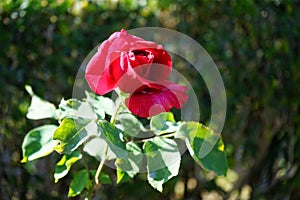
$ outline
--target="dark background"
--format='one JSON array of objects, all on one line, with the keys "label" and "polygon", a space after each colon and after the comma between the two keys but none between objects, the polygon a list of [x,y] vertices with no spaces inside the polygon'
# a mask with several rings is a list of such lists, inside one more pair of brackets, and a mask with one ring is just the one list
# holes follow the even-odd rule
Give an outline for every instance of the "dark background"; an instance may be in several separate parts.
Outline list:
[{"label": "dark background", "polygon": [[[217,177],[200,169],[188,155],[184,155],[179,176],[165,184],[165,191],[161,194],[150,187],[143,174],[138,176],[132,181],[118,185],[106,185],[98,189],[95,198],[108,199],[266,199],[300,199],[299,151],[300,139],[300,86],[300,2],[275,0],[249,1],[227,0],[223,1],[143,0],[90,1],[64,0],[38,0],[16,1],[0,0],[0,184],[0,199],[66,199],[72,173],[55,184],[53,176],[55,164],[61,157],[55,153],[48,157],[26,164],[21,164],[21,144],[26,133],[34,127],[50,121],[29,121],[25,116],[31,99],[24,89],[25,84],[31,85],[37,94],[57,105],[62,97],[71,98],[73,84],[77,71],[86,55],[100,42],[107,38],[110,34],[123,28],[128,29],[149,26],[165,27],[184,33],[198,41],[209,53],[219,68],[226,88],[228,105],[226,123],[222,134],[226,147],[230,170],[227,177]],[[200,101],[202,122],[209,120],[209,99],[201,78],[191,73],[186,76],[194,88]],[[113,171],[106,169],[113,179]],[[73,171],[80,168],[75,165]]]}]

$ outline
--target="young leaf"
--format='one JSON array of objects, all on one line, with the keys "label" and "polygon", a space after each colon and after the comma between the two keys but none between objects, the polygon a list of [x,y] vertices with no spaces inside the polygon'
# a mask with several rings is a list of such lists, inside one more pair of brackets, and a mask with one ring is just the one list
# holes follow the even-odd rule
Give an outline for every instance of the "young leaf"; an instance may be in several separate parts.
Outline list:
[{"label": "young leaf", "polygon": [[74,151],[70,154],[64,154],[60,161],[56,164],[55,172],[54,176],[55,180],[55,183],[57,183],[59,179],[63,178],[69,171],[72,165],[82,158],[82,156],[79,151]]},{"label": "young leaf", "polygon": [[105,113],[109,115],[113,115],[114,111],[114,105],[113,101],[109,98],[101,96],[99,96],[93,93],[86,92],[87,100],[87,102],[91,104],[95,112],[100,116],[101,116],[101,119],[104,119],[105,117]]},{"label": "young leaf", "polygon": [[128,157],[125,159],[118,158],[115,163],[117,167],[117,183],[126,182],[124,181],[128,180],[128,177],[133,178],[140,170],[142,164],[143,156],[142,151],[137,144],[136,144],[132,142],[128,142],[126,145],[126,149],[128,150]]},{"label": "young leaf", "polygon": [[[103,157],[107,145],[108,145],[106,141],[103,139],[99,137],[95,137],[97,138],[94,138],[85,144],[84,148],[82,149],[90,155],[94,157],[99,160],[105,159]],[[116,159],[116,156],[110,148],[109,146],[108,149],[107,154],[105,158],[107,160],[111,160]]]},{"label": "young leaf", "polygon": [[53,139],[59,141],[57,145],[53,148],[59,153],[64,153],[69,154],[73,151],[85,141],[87,140],[89,136],[96,135],[98,134],[98,131],[96,122],[92,120],[81,119],[77,119],[65,118],[57,129],[54,133]]},{"label": "young leaf", "polygon": [[33,90],[32,90],[31,86],[27,85],[24,87],[31,96],[32,97],[30,107],[29,105],[28,111],[26,117],[33,120],[44,119],[48,118],[52,118],[57,119],[56,108],[53,104],[45,100],[34,94]]},{"label": "young leaf", "polygon": [[56,144],[56,142],[52,139],[54,131],[56,130],[57,126],[53,125],[45,125],[38,127],[28,132],[23,141],[22,148],[23,154],[23,158],[21,161],[22,163],[33,160],[49,155],[55,149],[53,149]]},{"label": "young leaf", "polygon": [[[112,182],[109,176],[110,175],[108,175],[103,172],[101,172],[99,178],[99,183],[104,184],[112,184]],[[93,176],[93,178],[96,174],[96,170],[90,170],[90,171]]]},{"label": "young leaf", "polygon": [[142,124],[134,115],[127,113],[123,113],[118,115],[117,119],[120,123],[121,124],[117,124],[118,129],[119,128],[127,134],[132,136],[135,137],[138,133],[142,131],[146,131]]},{"label": "young leaf", "polygon": [[98,126],[101,132],[101,136],[103,137],[104,136],[111,150],[115,153],[117,157],[122,158],[127,158],[128,154],[128,152],[127,152],[124,140],[124,135],[122,131],[116,127],[105,120],[99,120],[98,122]]},{"label": "young leaf", "polygon": [[68,197],[73,197],[79,195],[83,190],[88,182],[89,177],[88,172],[87,170],[81,170],[75,175],[70,185],[69,191],[68,193]]},{"label": "young leaf", "polygon": [[156,138],[151,139],[144,143],[143,149],[146,154],[147,164],[148,177],[148,181],[152,187],[156,189],[162,193],[163,188],[162,185],[166,182],[173,177],[178,175],[180,165],[181,157],[177,144],[174,140],[166,138],[158,137],[154,137]]},{"label": "young leaf", "polygon": [[175,137],[185,140],[189,151],[191,155],[197,163],[205,169],[214,171],[218,175],[226,175],[227,170],[228,168],[227,163],[226,154],[224,150],[224,145],[220,137],[216,134],[210,129],[197,122],[185,122],[180,126],[179,130],[175,133]]},{"label": "young leaf", "polygon": [[75,118],[93,119],[97,119],[97,115],[94,112],[90,104],[86,102],[80,101],[76,99],[72,99],[66,100],[62,99],[60,104],[59,107],[59,114],[60,119],[66,118],[70,118],[77,119]]},{"label": "young leaf", "polygon": [[151,118],[150,123],[150,130],[152,130],[154,131],[156,135],[162,135],[160,134],[175,132],[179,127],[179,123],[176,123],[175,119],[174,118],[173,113],[169,112],[164,112]]}]

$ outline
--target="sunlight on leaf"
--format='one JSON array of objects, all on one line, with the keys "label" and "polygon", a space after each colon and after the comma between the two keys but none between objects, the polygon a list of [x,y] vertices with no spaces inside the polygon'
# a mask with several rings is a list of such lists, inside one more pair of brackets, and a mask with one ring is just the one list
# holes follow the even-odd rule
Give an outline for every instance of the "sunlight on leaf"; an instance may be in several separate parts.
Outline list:
[{"label": "sunlight on leaf", "polygon": [[103,119],[105,118],[105,113],[109,115],[113,115],[114,111],[114,103],[111,99],[107,97],[99,96],[93,93],[86,92],[87,100],[88,103],[90,103],[94,110],[102,120]]},{"label": "sunlight on leaf", "polygon": [[118,158],[115,163],[115,164],[117,167],[117,183],[126,182],[124,181],[128,180],[128,177],[133,178],[140,170],[142,163],[143,159],[143,155],[142,151],[138,145],[132,142],[130,142],[126,144],[126,148],[128,151],[128,157],[125,159]]},{"label": "sunlight on leaf", "polygon": [[28,132],[23,141],[22,148],[23,154],[23,158],[21,162],[25,162],[37,159],[48,155],[53,152],[54,149],[53,149],[56,144],[56,142],[52,139],[54,131],[56,130],[57,126],[53,125],[44,125],[39,127],[38,127]]},{"label": "sunlight on leaf", "polygon": [[35,120],[42,119],[50,118],[57,119],[56,109],[55,105],[45,100],[34,94],[33,90],[32,90],[31,86],[27,85],[25,87],[26,90],[31,96],[32,97],[30,107],[29,105],[28,111],[26,116],[27,118]]},{"label": "sunlight on leaf", "polygon": [[92,120],[76,119],[65,118],[57,129],[54,134],[53,139],[58,141],[57,145],[55,146],[55,150],[59,153],[64,153],[68,154],[72,152],[73,151],[91,136],[94,136],[98,134],[98,131],[96,122]]},{"label": "sunlight on leaf", "polygon": [[[99,137],[95,137],[97,138],[94,138],[85,144],[83,150],[89,154],[89,155],[94,157],[99,161],[103,159],[103,156],[107,145],[108,145],[106,141],[103,139]],[[108,147],[107,155],[106,155],[105,159],[108,160],[112,160],[117,158],[114,152]]]},{"label": "sunlight on leaf", "polygon": [[151,118],[150,123],[150,130],[152,130],[154,131],[156,135],[162,135],[160,134],[175,132],[179,127],[179,123],[176,123],[174,117],[173,113],[169,112],[164,112]]},{"label": "sunlight on leaf", "polygon": [[82,156],[79,151],[74,151],[70,154],[64,154],[60,161],[56,164],[55,173],[54,172],[55,183],[57,183],[59,179],[63,178],[66,174],[67,175],[72,165],[82,158]]},{"label": "sunlight on leaf", "polygon": [[60,119],[65,118],[76,118],[93,119],[97,119],[97,117],[92,108],[90,104],[86,102],[80,101],[76,99],[72,99],[66,100],[62,99],[59,105],[59,114]]},{"label": "sunlight on leaf", "polygon": [[120,123],[116,125],[116,126],[127,134],[132,136],[134,137],[141,132],[146,130],[142,124],[134,115],[127,113],[121,113],[123,114],[119,114],[117,118],[118,122],[120,122]]},{"label": "sunlight on leaf", "polygon": [[100,130],[108,144],[111,150],[120,158],[127,158],[128,154],[124,140],[124,135],[122,131],[116,127],[105,120],[99,120],[98,122],[98,126]]},{"label": "sunlight on leaf", "polygon": [[144,143],[143,148],[146,154],[147,164],[148,177],[148,181],[152,187],[156,189],[162,193],[163,188],[163,184],[173,177],[178,175],[180,165],[181,157],[177,144],[174,140],[166,138],[158,137],[154,137],[156,138],[151,139]]},{"label": "sunlight on leaf", "polygon": [[[226,175],[227,169],[228,168],[227,163],[226,154],[224,150],[224,146],[223,142],[220,137],[216,134],[210,129],[197,122],[184,122],[181,126],[177,132],[176,131],[175,137],[186,141],[187,147],[191,155],[197,163],[205,169],[214,171],[218,175]],[[200,152],[202,151],[210,151],[208,152]],[[205,155],[204,157],[201,155]]]}]

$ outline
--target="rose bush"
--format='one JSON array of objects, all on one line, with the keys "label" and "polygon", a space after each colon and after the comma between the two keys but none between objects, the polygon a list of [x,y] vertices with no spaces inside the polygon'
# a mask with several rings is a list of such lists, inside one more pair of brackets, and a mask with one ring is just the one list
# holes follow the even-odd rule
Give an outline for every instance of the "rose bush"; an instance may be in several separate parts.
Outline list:
[{"label": "rose bush", "polygon": [[[32,98],[27,115],[28,119],[39,120],[48,118],[55,119],[59,123],[47,124],[34,128],[27,133],[22,144],[23,162],[29,162],[46,156],[55,151],[62,155],[60,160],[56,163],[54,175],[55,182],[57,182],[68,174],[73,165],[77,165],[68,191],[68,197],[73,197],[85,193],[86,199],[94,199],[93,195],[101,184],[111,184],[113,179],[119,185],[133,178],[139,173],[146,172],[148,183],[155,189],[162,192],[164,184],[174,177],[178,175],[181,161],[181,155],[184,151],[183,145],[178,145],[179,141],[183,142],[194,160],[204,169],[211,171],[218,175],[226,175],[228,167],[223,143],[219,135],[209,128],[198,122],[192,121],[176,121],[172,112],[166,112],[173,108],[181,108],[187,100],[186,87],[167,80],[172,70],[172,59],[163,47],[153,42],[147,41],[129,34],[124,30],[114,33],[99,46],[98,50],[87,65],[85,77],[93,92],[85,92],[85,97],[81,100],[75,98],[67,99],[62,98],[60,104],[56,106],[35,94],[30,86],[24,86]],[[129,95],[125,95],[118,91],[120,100],[101,96],[117,88]],[[106,165],[116,170],[116,175],[108,174],[103,169]],[[206,156],[202,156],[203,151],[207,151],[207,144],[213,145]],[[137,118],[133,114],[143,117],[150,117],[146,120]],[[96,158],[99,162],[98,167],[94,166]],[[142,121],[149,122],[147,126],[143,125]],[[127,112],[126,105],[132,113]]]},{"label": "rose bush", "polygon": [[154,116],[162,112],[166,112],[174,107],[180,109],[188,99],[186,92],[187,88],[184,86],[176,84],[167,80],[172,70],[172,60],[169,54],[164,50],[162,46],[150,41],[145,41],[144,39],[128,34],[124,29],[119,32],[115,32],[105,41],[99,46],[97,51],[88,64],[86,70],[85,77],[90,87],[96,94],[101,95],[108,93],[118,87],[122,91],[131,95],[126,100],[126,105],[131,112],[141,117],[149,117]]}]

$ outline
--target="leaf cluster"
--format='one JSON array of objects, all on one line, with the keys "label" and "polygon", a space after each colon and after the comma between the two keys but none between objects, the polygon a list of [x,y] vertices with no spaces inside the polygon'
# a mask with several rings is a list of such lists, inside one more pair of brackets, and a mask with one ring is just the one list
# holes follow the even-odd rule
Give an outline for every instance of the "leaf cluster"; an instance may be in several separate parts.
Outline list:
[{"label": "leaf cluster", "polygon": [[32,99],[26,118],[34,120],[49,118],[58,120],[58,126],[53,124],[42,125],[28,132],[24,139],[22,147],[23,153],[22,162],[28,162],[48,155],[54,151],[62,155],[61,159],[56,163],[54,177],[56,182],[67,175],[73,165],[80,161],[84,162],[83,157],[88,155],[100,161],[97,171],[94,166],[88,166],[75,174],[70,185],[68,196],[76,196],[86,189],[89,196],[97,184],[108,184],[112,182],[109,176],[102,171],[103,165],[108,161],[113,161],[117,176],[116,183],[122,183],[132,178],[139,173],[146,172],[148,181],[151,186],[162,193],[164,183],[178,175],[181,161],[181,152],[178,144],[179,140],[186,142],[186,147],[192,157],[203,169],[212,171],[217,175],[226,175],[227,169],[227,162],[222,139],[210,129],[197,122],[176,122],[171,112],[162,113],[149,119],[149,126],[145,127],[136,116],[132,115],[121,102],[122,96],[114,102],[109,98],[86,92],[86,96],[83,100],[71,99],[66,100],[62,99],[58,107],[34,94],[30,86],[25,86]]}]

